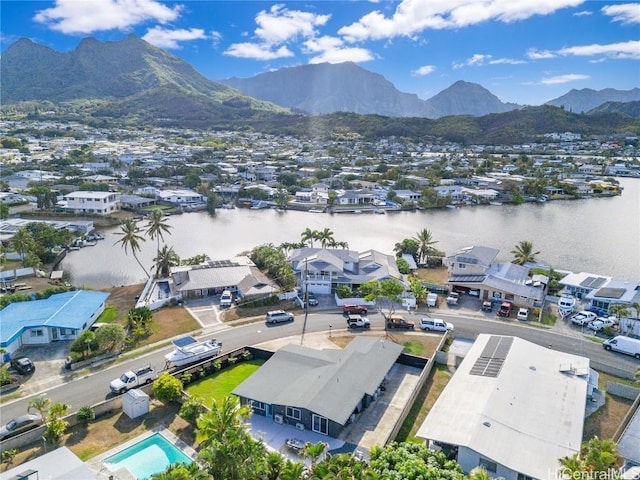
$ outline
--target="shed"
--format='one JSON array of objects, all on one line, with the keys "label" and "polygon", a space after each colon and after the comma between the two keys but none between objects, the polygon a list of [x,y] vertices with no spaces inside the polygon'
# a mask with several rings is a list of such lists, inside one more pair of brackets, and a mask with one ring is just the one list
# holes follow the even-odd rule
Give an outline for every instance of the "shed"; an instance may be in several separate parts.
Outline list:
[{"label": "shed", "polygon": [[137,389],[131,389],[123,397],[123,412],[131,419],[141,416],[149,412],[150,406],[150,398],[144,391]]}]

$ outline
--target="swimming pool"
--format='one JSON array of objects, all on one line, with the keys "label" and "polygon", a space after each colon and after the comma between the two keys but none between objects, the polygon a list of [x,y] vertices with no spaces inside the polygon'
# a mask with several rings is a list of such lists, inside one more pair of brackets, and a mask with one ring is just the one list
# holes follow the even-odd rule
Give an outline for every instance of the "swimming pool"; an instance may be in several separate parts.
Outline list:
[{"label": "swimming pool", "polygon": [[170,442],[165,437],[159,433],[155,433],[149,437],[105,459],[103,463],[108,466],[110,470],[114,471],[124,467],[139,480],[143,480],[147,479],[152,475],[163,471],[170,465],[180,462],[191,464],[193,460]]}]

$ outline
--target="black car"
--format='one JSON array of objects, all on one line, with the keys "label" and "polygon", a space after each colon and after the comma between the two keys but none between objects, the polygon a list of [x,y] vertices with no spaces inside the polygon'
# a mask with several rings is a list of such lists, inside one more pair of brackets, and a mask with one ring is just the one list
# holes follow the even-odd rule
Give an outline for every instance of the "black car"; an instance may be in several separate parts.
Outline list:
[{"label": "black car", "polygon": [[20,374],[25,375],[35,372],[35,366],[31,360],[27,357],[19,357],[11,360],[10,363],[11,367],[15,370]]}]

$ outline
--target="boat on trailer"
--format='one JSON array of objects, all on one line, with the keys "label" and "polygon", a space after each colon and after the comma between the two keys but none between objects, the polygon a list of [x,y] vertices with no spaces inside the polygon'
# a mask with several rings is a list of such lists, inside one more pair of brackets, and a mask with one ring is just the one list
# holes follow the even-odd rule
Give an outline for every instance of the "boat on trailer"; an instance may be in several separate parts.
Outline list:
[{"label": "boat on trailer", "polygon": [[215,339],[203,341],[199,341],[190,336],[186,336],[173,341],[175,349],[170,353],[165,356],[167,367],[180,367],[202,361],[217,355],[222,351],[222,342]]}]

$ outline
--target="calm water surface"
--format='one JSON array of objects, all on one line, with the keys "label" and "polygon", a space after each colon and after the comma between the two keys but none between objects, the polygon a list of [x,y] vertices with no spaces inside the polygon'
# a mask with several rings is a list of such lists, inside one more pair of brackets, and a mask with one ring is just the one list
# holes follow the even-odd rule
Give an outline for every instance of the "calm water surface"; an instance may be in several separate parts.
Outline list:
[{"label": "calm water surface", "polygon": [[[264,243],[296,242],[305,228],[320,230],[329,227],[337,241],[346,241],[352,250],[376,249],[391,254],[395,244],[427,227],[438,242],[437,247],[449,254],[464,246],[481,245],[501,249],[498,260],[511,260],[510,252],[520,240],[531,240],[540,254],[536,257],[557,269],[592,272],[621,279],[640,280],[640,179],[619,179],[624,188],[623,195],[611,198],[558,201],[536,204],[467,207],[432,211],[390,213],[386,215],[364,214],[326,214],[288,211],[236,209],[217,211],[214,217],[202,212],[171,216],[168,222],[172,227],[170,235],[165,235],[165,242],[183,258],[203,253],[214,259],[225,259]],[[60,267],[70,272],[75,285],[96,288],[138,283],[145,280],[144,274],[129,252],[128,257],[119,245],[114,245],[120,237],[117,228],[102,231],[106,238],[97,245],[69,253]],[[146,267],[151,268],[156,252],[156,242],[145,241],[138,255]]]}]

